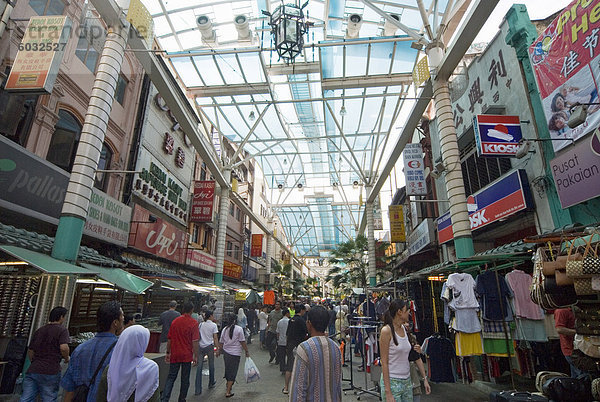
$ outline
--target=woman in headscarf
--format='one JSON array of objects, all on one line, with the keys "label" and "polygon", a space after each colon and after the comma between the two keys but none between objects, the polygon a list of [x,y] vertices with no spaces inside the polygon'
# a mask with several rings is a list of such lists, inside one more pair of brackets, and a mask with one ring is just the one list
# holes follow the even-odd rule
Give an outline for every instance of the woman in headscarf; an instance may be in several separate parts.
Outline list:
[{"label": "woman in headscarf", "polygon": [[227,382],[226,385],[226,397],[228,398],[233,396],[232,387],[235,381],[241,357],[242,350],[244,350],[246,357],[249,357],[249,353],[242,328],[238,325],[236,325],[236,317],[232,312],[225,320],[226,325],[222,330],[219,343],[224,358],[225,372],[224,376]]},{"label": "woman in headscarf", "polygon": [[150,337],[150,333],[148,329],[140,325],[134,325],[125,329],[121,334],[114,348],[109,364],[103,372],[96,398],[97,402],[156,402],[160,401],[159,382],[159,369],[157,363],[144,357],[144,353],[147,348]]},{"label": "woman in headscarf", "polygon": [[248,343],[248,336],[247,325],[248,321],[243,308],[239,308],[237,316],[237,325],[241,327],[243,331],[246,340]]}]

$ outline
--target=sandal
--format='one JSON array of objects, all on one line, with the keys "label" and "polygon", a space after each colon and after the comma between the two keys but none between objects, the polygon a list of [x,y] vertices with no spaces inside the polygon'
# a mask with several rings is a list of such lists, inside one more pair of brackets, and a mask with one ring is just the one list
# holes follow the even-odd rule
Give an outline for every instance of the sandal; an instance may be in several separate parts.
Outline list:
[{"label": "sandal", "polygon": [[232,394],[226,394],[225,397],[228,398],[235,396],[234,395],[234,393],[230,393]]},{"label": "sandal", "polygon": [[289,391],[286,391],[284,387],[282,390],[282,393],[288,395],[289,393]]}]

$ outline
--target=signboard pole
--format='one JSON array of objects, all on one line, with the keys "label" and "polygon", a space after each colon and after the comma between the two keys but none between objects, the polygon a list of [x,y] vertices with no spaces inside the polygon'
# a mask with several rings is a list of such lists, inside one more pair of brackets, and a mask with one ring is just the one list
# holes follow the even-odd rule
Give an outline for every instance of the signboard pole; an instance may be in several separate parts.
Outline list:
[{"label": "signboard pole", "polygon": [[[443,77],[437,77],[433,82],[433,93],[439,127],[440,146],[443,163],[446,168],[445,181],[453,224],[455,249],[457,258],[470,257],[475,253],[471,234],[469,217],[467,207],[463,176],[460,161],[459,149],[448,83],[447,79]],[[438,47],[434,47],[428,50],[429,59],[433,68],[437,68],[445,51]]]},{"label": "signboard pole", "polygon": [[96,101],[89,104],[83,127],[58,226],[52,252],[52,256],[58,259],[69,261],[76,261],[87,215],[96,171],[109,120],[110,113],[114,99],[114,92],[120,73],[129,31],[129,23],[125,26],[109,27],[91,95]]}]

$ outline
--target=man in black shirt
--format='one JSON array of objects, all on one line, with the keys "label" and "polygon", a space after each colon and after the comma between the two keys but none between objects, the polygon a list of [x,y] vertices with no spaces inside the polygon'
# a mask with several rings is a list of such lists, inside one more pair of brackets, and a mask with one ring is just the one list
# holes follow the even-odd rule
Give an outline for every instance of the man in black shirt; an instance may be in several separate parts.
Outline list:
[{"label": "man in black shirt", "polygon": [[286,395],[289,390],[289,385],[294,365],[295,351],[298,345],[308,338],[308,333],[304,316],[306,312],[305,306],[301,303],[295,304],[295,315],[289,322],[286,334],[287,338],[286,355],[285,386],[283,391]]}]

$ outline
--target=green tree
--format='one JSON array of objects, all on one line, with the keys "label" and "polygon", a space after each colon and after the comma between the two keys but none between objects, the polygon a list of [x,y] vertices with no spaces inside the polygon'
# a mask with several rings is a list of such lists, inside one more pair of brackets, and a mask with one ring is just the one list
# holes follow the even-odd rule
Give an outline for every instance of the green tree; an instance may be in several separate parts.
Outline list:
[{"label": "green tree", "polygon": [[[366,287],[368,282],[368,260],[367,256],[368,248],[368,239],[363,235],[358,235],[355,240],[349,240],[340,244],[331,252],[331,256],[328,261],[331,267],[327,276],[326,280],[331,282],[334,288],[340,294],[349,294],[353,287]],[[377,242],[377,249],[381,252],[389,247],[389,243],[385,242]],[[379,282],[385,274],[386,268],[379,268],[376,273]],[[387,256],[377,257],[387,264]]]},{"label": "green tree", "polygon": [[290,294],[292,289],[291,280],[292,272],[293,268],[291,264],[286,264],[282,265],[278,262],[276,262],[271,264],[271,272],[275,274],[274,279],[274,288],[278,290],[280,297],[283,297],[284,292]]}]

